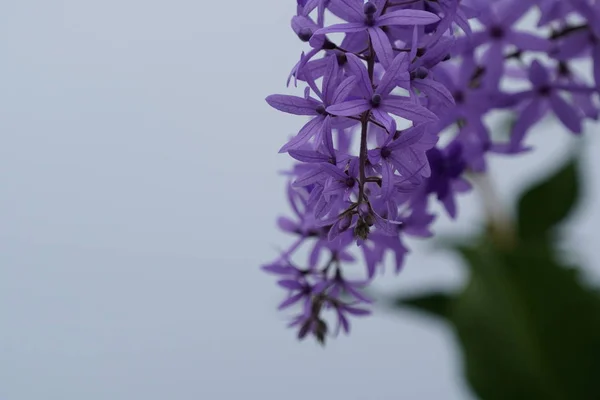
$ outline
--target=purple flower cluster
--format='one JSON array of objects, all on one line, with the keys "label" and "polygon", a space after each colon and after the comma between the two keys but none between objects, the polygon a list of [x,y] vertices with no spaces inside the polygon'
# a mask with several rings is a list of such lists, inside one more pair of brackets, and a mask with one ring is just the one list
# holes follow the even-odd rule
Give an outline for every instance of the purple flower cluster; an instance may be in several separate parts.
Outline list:
[{"label": "purple flower cluster", "polygon": [[[349,331],[349,315],[367,315],[370,299],[360,292],[382,268],[386,254],[393,254],[396,272],[401,270],[407,249],[403,243],[404,236],[429,237],[434,216],[431,199],[437,199],[453,219],[457,215],[455,196],[472,188],[464,173],[486,171],[486,153],[513,154],[526,151],[525,138],[530,129],[546,115],[551,113],[570,131],[579,135],[584,119],[598,119],[597,93],[600,82],[600,0],[349,0],[299,0],[290,26],[309,48],[294,67],[287,81],[305,85],[304,96],[272,95],[265,100],[276,110],[309,118],[305,125],[280,149],[298,162],[289,173],[288,195],[294,218],[279,218],[279,227],[296,238],[291,247],[262,269],[277,276],[279,285],[288,292],[279,309],[295,306],[299,310],[291,322],[301,339],[310,334],[322,342],[331,331],[332,318],[337,321],[335,331]],[[508,140],[494,139],[485,120],[492,110],[512,111],[517,117]],[[351,250],[356,243],[366,266],[364,278],[351,280],[347,266],[356,260]],[[594,82],[578,75],[572,68],[573,59],[592,60]],[[536,33],[525,31],[517,24],[527,14],[539,18]],[[298,265],[298,249],[308,249],[308,260]],[[512,81],[527,89],[509,91],[506,83]]]}]

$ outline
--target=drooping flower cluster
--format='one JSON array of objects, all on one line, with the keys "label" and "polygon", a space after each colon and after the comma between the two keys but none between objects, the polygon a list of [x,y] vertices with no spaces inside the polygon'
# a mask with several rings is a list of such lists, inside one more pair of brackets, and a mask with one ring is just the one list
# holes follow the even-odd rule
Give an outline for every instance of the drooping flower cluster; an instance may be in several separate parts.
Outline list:
[{"label": "drooping flower cluster", "polygon": [[[294,218],[280,217],[279,228],[297,238],[291,247],[262,269],[278,276],[278,284],[288,293],[280,308],[296,307],[300,310],[291,321],[301,339],[310,334],[322,341],[332,332],[326,310],[337,320],[336,330],[349,331],[349,315],[367,315],[370,299],[360,292],[382,268],[387,252],[394,255],[395,271],[400,271],[408,250],[402,242],[405,235],[429,238],[435,214],[431,211],[431,200],[437,199],[453,219],[457,214],[455,195],[471,190],[464,176],[467,171],[484,172],[487,152],[513,154],[528,150],[524,140],[529,130],[547,114],[553,114],[571,133],[581,133],[584,119],[598,119],[597,93],[600,82],[600,0],[328,0],[299,0],[290,26],[308,49],[293,68],[287,83],[305,85],[304,96],[272,95],[266,99],[270,106],[286,113],[308,117],[307,123],[280,149],[297,161],[289,174],[288,195]],[[511,110],[517,116],[508,141],[494,139],[485,120],[492,110]],[[357,245],[366,269],[364,279],[350,280],[348,266],[356,260],[351,250]],[[572,60],[592,59],[594,80],[586,80],[571,69]],[[538,16],[538,28],[534,33],[521,29],[517,23],[527,14]],[[508,91],[505,82],[512,81],[528,84],[526,90]],[[296,255],[300,248],[309,248],[309,259],[299,264]]]}]

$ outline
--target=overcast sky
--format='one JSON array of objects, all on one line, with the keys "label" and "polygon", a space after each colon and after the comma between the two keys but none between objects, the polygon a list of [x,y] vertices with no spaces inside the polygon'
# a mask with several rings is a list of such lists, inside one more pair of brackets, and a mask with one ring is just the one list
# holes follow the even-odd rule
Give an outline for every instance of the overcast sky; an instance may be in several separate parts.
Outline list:
[{"label": "overcast sky", "polygon": [[[21,0],[4,2],[0,16],[0,308],[0,400],[260,399],[264,400],[337,399],[360,400],[399,399],[461,400],[471,398],[461,377],[460,360],[451,331],[438,322],[406,312],[391,315],[379,310],[371,319],[355,320],[351,337],[340,337],[323,349],[310,341],[299,343],[285,325],[285,315],[274,310],[283,293],[257,267],[276,256],[275,248],[290,242],[274,226],[276,216],[286,211],[282,179],[276,172],[290,164],[287,157],[276,152],[303,120],[272,111],[264,102],[265,95],[286,92],[285,80],[302,47],[288,27],[294,0],[223,1],[159,0]],[[532,137],[540,151],[514,160],[494,159],[491,165],[498,188],[506,202],[540,172],[560,163],[571,137],[548,121]],[[414,291],[435,285],[457,286],[464,273],[452,255],[429,252],[429,242],[411,241],[413,250],[400,277],[384,276],[376,288],[383,291]],[[586,152],[588,198],[570,229],[572,242],[587,260],[599,259],[600,251],[593,235],[600,222],[600,174],[600,140],[588,124]],[[441,218],[436,231],[465,233],[476,229],[481,212],[476,194],[460,199],[461,219],[453,224]],[[590,276],[600,278],[600,263]]]}]

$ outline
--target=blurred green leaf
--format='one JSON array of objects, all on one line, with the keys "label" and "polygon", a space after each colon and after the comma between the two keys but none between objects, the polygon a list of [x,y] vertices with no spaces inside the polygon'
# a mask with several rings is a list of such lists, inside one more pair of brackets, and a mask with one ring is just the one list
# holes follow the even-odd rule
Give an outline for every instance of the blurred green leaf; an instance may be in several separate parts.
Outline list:
[{"label": "blurred green leaf", "polygon": [[[467,376],[477,393],[484,399],[600,399],[600,387],[595,380],[600,374],[600,303],[592,291],[582,286],[571,271],[562,267],[547,252],[523,247],[504,252],[488,245],[468,250],[472,269],[471,281],[456,306],[453,318],[464,349]],[[465,256],[466,249],[460,251]]]},{"label": "blurred green leaf", "polygon": [[466,245],[452,245],[453,249],[461,255],[470,271],[470,277],[465,287],[456,294],[432,293],[414,297],[396,299],[396,305],[411,308],[437,316],[453,325],[463,350],[465,374],[475,392],[483,400],[530,400],[534,399],[555,400],[585,400],[600,399],[600,300],[597,289],[587,287],[580,280],[578,270],[566,265],[557,257],[550,231],[569,214],[577,199],[578,185],[576,161],[571,161],[566,167],[525,193],[519,202],[520,236],[508,245],[504,242],[500,243],[490,231]]},{"label": "blurred green leaf", "polygon": [[398,301],[397,305],[401,306],[405,306],[428,313],[434,316],[443,317],[448,317],[450,312],[453,299],[450,294],[441,292],[436,292],[432,293],[411,297],[404,298]]},{"label": "blurred green leaf", "polygon": [[600,386],[597,381],[600,376],[600,300],[594,291],[582,286],[573,270],[560,266],[547,251],[523,247],[507,250],[498,249],[493,244],[484,242],[476,246],[456,248],[471,268],[471,277],[465,288],[454,297],[443,293],[431,293],[421,296],[399,299],[397,304],[437,316],[453,324],[463,349],[466,375],[476,393],[483,399],[490,400],[522,399],[569,400],[600,399]]},{"label": "blurred green leaf", "polygon": [[547,233],[566,218],[574,208],[580,194],[580,186],[577,160],[573,159],[552,175],[523,193],[518,203],[519,229],[519,236],[524,239],[534,238]]}]

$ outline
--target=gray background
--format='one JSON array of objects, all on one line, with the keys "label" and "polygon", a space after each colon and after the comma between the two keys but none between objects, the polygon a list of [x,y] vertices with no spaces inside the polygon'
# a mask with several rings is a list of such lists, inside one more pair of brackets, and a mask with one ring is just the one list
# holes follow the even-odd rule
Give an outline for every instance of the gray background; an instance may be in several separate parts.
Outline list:
[{"label": "gray background", "polygon": [[[59,1],[23,0],[3,2],[0,14],[0,316],[0,400],[55,399],[357,399],[469,399],[451,331],[438,322],[408,313],[391,315],[379,310],[371,319],[355,320],[352,336],[336,339],[324,349],[311,342],[296,343],[293,332],[284,328],[285,316],[274,309],[283,294],[257,267],[275,256],[277,247],[291,240],[277,233],[275,217],[287,210],[283,192],[284,180],[275,173],[289,165],[289,158],[276,152],[290,134],[302,124],[302,119],[274,112],[262,100],[270,93],[285,92],[285,79],[302,47],[288,28],[295,1],[278,0],[201,2],[188,0],[155,1],[147,0]],[[526,183],[561,160],[573,139],[550,121],[539,128],[530,142],[540,147],[538,152],[509,160],[494,158],[491,165],[503,201],[509,201]],[[430,252],[431,242],[412,241],[413,252],[401,277],[383,276],[377,290],[410,292],[436,285],[459,285],[464,274],[453,255]],[[587,262],[600,256],[594,232],[600,221],[600,209],[593,204],[600,198],[599,141],[589,124],[586,143],[588,198],[570,228],[570,241]],[[453,224],[443,217],[436,225],[436,232],[466,233],[477,228],[482,207],[476,194],[460,199],[461,219]],[[599,263],[589,277],[599,280]]]}]

